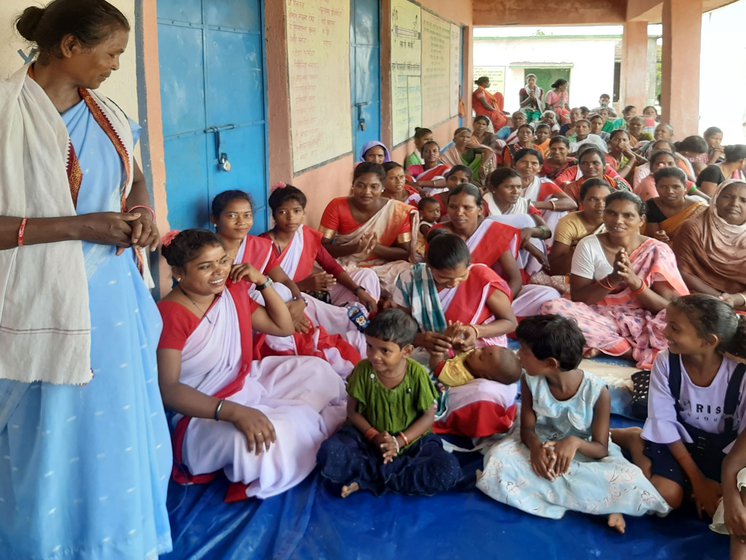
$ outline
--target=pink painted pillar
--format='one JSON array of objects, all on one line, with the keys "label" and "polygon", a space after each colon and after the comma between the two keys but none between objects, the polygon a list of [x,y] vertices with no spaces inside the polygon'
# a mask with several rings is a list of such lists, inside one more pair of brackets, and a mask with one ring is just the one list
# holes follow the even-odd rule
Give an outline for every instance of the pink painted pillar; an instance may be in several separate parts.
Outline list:
[{"label": "pink painted pillar", "polygon": [[663,0],[663,18],[662,109],[662,120],[671,124],[675,130],[676,138],[680,139],[698,133],[699,123],[700,61],[701,27],[703,0]]},{"label": "pink painted pillar", "polygon": [[621,93],[620,106],[633,105],[638,108],[638,114],[642,114],[642,109],[648,103],[647,94],[648,66],[647,53],[648,42],[647,37],[647,29],[648,25],[646,21],[629,21],[624,24],[621,61]]}]

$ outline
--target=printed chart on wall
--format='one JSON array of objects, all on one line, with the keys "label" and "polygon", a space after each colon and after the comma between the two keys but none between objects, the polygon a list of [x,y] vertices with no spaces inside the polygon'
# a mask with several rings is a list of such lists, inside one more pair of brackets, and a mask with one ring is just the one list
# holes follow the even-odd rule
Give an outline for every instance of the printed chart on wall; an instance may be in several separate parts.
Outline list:
[{"label": "printed chart on wall", "polygon": [[422,56],[421,35],[421,9],[407,0],[393,0],[391,28],[392,32],[391,61],[393,132],[393,144],[398,144],[406,140],[412,135],[415,126],[419,126],[422,121],[421,106],[421,60]]},{"label": "printed chart on wall", "polygon": [[407,0],[391,0],[391,42],[393,139],[394,146],[413,136],[415,126],[434,126],[458,114],[459,98],[459,89],[461,82],[461,28],[427,11]]},{"label": "printed chart on wall", "polygon": [[291,129],[294,172],[298,172],[351,151],[352,147],[352,126],[349,108],[351,95],[349,57],[339,55],[340,52],[349,52],[350,36],[350,0],[286,0],[288,48],[288,66],[290,94]]}]

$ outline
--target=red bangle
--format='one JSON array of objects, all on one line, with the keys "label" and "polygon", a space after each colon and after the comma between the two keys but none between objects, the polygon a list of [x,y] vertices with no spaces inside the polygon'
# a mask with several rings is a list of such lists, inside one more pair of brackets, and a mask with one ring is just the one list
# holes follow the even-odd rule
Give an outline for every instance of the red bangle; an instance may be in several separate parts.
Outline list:
[{"label": "red bangle", "polygon": [[400,432],[399,435],[402,439],[405,445],[403,446],[405,446],[409,445],[409,441],[404,432]]},{"label": "red bangle", "polygon": [[27,225],[29,218],[24,217],[21,222],[18,230],[17,237],[17,246],[20,247],[24,246],[25,242],[24,236],[25,234],[25,229]]},{"label": "red bangle", "polygon": [[378,436],[380,432],[375,428],[371,427],[365,432],[364,436],[366,440],[370,441],[374,439]]},{"label": "red bangle", "polygon": [[631,291],[631,295],[635,296],[640,294],[648,288],[647,284],[646,284],[643,279],[639,288]]},{"label": "red bangle", "polygon": [[136,205],[128,209],[128,213],[132,213],[134,210],[139,209],[144,209],[150,212],[151,216],[154,222],[156,219],[156,215],[154,210],[150,207],[146,205]]}]

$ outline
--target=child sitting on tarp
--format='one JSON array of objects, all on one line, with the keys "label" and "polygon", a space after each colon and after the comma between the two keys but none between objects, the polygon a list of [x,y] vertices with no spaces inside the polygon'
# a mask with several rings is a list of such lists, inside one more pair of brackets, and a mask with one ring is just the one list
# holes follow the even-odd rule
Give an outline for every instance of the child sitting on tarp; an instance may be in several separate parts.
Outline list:
[{"label": "child sitting on tarp", "polygon": [[431,433],[434,420],[437,392],[425,367],[410,358],[418,328],[416,321],[401,310],[389,308],[372,319],[366,330],[368,357],[357,365],[348,379],[348,423],[322,445],[318,455],[321,476],[342,492],[343,499],[362,488],[378,495],[388,491],[412,495],[431,495],[452,489],[462,477],[462,471],[456,458],[444,450],[440,438]]}]

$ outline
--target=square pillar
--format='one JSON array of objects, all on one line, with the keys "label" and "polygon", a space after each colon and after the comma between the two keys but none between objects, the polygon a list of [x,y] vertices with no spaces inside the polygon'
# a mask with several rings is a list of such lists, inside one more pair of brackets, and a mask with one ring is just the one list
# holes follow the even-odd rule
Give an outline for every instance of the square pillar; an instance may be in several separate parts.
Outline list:
[{"label": "square pillar", "polygon": [[649,24],[645,21],[629,21],[624,24],[621,59],[621,85],[620,89],[621,95],[619,106],[633,105],[638,108],[638,114],[642,114],[642,109],[647,104],[648,62],[647,58],[648,44],[647,29]]},{"label": "square pillar", "polygon": [[662,120],[669,123],[674,127],[676,138],[681,139],[687,136],[698,134],[699,128],[700,59],[703,0],[663,0],[662,93]]}]

